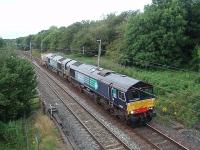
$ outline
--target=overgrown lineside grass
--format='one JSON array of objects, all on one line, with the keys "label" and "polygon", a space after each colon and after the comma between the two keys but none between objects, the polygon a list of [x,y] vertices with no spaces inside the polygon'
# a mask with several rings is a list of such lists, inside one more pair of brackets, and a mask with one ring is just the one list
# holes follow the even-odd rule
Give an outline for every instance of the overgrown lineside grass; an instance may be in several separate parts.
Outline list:
[{"label": "overgrown lineside grass", "polygon": [[0,123],[0,133],[1,137],[0,144],[0,150],[10,150],[19,149],[23,149],[24,145],[24,137],[23,133],[22,120],[17,120],[19,121],[12,121],[6,124],[5,124],[1,122]]},{"label": "overgrown lineside grass", "polygon": [[37,137],[39,141],[39,148],[43,150],[52,150],[59,149],[61,150],[65,148],[67,146],[65,146],[58,140],[59,136],[58,130],[55,127],[53,123],[49,118],[48,116],[44,115],[40,112],[35,115],[32,121],[30,121],[32,124],[32,126],[29,132],[31,145],[30,148],[31,149],[37,149],[38,145],[36,138]]},{"label": "overgrown lineside grass", "polygon": [[[200,116],[200,77],[199,73],[190,72],[174,71],[170,71],[164,68],[161,70],[154,70],[142,69],[135,67],[128,67],[122,66],[117,63],[109,58],[105,57],[101,57],[100,64],[101,67],[115,71],[137,79],[145,81],[153,85],[155,93],[157,96],[157,104],[156,108],[158,112],[158,116],[160,116],[156,118],[161,118],[167,121],[171,120],[175,120],[180,122],[189,127],[192,127],[199,120]],[[90,64],[97,65],[97,57],[87,57],[80,54],[71,54],[65,56],[82,62]],[[39,56],[38,52],[34,52],[38,55]]]},{"label": "overgrown lineside grass", "polygon": [[[37,97],[34,101],[33,108],[37,109],[37,110],[34,114],[27,118],[26,117],[26,121],[22,119],[15,121],[11,121],[7,123],[0,122],[0,150],[21,150],[25,148],[28,140],[28,146],[30,150],[34,150],[38,149],[38,145],[39,143],[39,149],[46,150],[52,150],[59,149],[61,150],[65,148],[65,147],[61,141],[59,141],[59,133],[57,129],[55,127],[53,123],[49,118],[48,116],[44,115],[38,110],[39,106],[39,100]],[[25,125],[27,131],[27,135],[26,137],[25,130]],[[38,142],[37,144],[36,136],[38,138]],[[24,123],[26,122],[26,126]]]}]

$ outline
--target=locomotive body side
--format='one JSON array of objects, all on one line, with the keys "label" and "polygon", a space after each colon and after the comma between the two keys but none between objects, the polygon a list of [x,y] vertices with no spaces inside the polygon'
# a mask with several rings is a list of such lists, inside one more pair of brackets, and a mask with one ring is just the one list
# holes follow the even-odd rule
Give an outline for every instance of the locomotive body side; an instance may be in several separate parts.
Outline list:
[{"label": "locomotive body side", "polygon": [[56,55],[56,56],[50,58],[50,63],[49,64],[52,68],[53,69],[56,71],[58,71],[58,60],[64,58],[61,56]]},{"label": "locomotive body side", "polygon": [[42,65],[43,65],[47,66],[48,64],[48,59],[56,54],[49,53],[47,54],[41,54]]}]

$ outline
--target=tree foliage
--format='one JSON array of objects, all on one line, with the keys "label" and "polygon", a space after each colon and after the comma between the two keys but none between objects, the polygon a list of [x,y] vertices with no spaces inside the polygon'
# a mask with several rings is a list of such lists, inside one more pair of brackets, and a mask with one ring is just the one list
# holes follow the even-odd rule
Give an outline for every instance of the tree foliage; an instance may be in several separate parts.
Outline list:
[{"label": "tree foliage", "polygon": [[[102,54],[105,54],[105,50],[108,49],[109,45],[114,41],[121,37],[122,35],[121,26],[127,22],[129,16],[135,12],[129,11],[128,12],[124,12],[119,15],[113,14],[115,13],[110,14],[102,20],[96,21],[87,21],[89,20],[74,23],[71,25],[67,27],[62,27],[58,28],[54,26],[50,27],[48,30],[44,30],[35,35],[32,35],[32,44],[33,48],[47,50],[52,50],[56,51],[65,50],[65,51],[69,50],[73,52],[77,52],[77,51],[81,52],[82,48],[84,47],[86,56],[87,55],[96,55],[98,51],[98,44],[97,40],[100,39],[102,40],[102,49],[104,50]],[[27,49],[28,51],[29,43],[26,42],[28,37],[21,37],[16,40],[19,49]]]},{"label": "tree foliage", "polygon": [[28,61],[20,59],[12,55],[6,56],[9,55],[2,52],[0,56],[1,59],[0,68],[0,117],[2,121],[4,121],[13,120],[23,116],[25,112],[26,116],[31,110],[30,111],[31,105],[31,99],[35,96],[36,92],[35,90],[36,84],[36,77],[32,67]]},{"label": "tree foliage", "polygon": [[[193,59],[193,52],[195,45],[191,44],[194,36],[193,33],[189,33],[188,31],[192,32],[191,27],[191,21],[189,20],[193,18],[190,11],[194,5],[192,2],[176,0],[166,0],[162,1],[158,0],[153,0],[152,5],[146,7],[144,13],[140,13],[136,16],[132,17],[129,21],[125,34],[126,50],[126,60],[125,64],[133,64],[135,60],[143,60],[155,63],[168,64],[166,65],[180,66],[187,63]],[[195,28],[198,30],[200,28]]]}]

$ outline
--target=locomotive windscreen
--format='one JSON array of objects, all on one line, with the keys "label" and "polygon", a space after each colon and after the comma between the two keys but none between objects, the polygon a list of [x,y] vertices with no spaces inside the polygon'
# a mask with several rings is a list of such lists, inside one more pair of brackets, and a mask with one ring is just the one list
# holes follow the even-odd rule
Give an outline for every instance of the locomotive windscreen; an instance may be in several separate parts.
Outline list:
[{"label": "locomotive windscreen", "polygon": [[149,99],[154,97],[153,90],[153,88],[151,87],[147,87],[149,88],[143,88],[141,89],[128,91],[128,98],[130,102],[136,101],[139,100]]},{"label": "locomotive windscreen", "polygon": [[128,98],[130,102],[139,100],[139,92],[137,91],[129,91],[128,94]]},{"label": "locomotive windscreen", "polygon": [[144,88],[140,90],[140,99],[143,99],[141,100],[146,99],[153,98],[154,96],[153,92],[153,88],[151,87],[147,87],[149,88]]}]

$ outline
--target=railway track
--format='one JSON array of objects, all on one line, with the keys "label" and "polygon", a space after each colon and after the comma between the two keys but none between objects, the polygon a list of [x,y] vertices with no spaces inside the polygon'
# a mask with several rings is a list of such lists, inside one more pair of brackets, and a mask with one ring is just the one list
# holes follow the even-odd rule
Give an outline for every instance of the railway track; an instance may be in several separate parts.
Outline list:
[{"label": "railway track", "polygon": [[149,128],[152,132],[151,136],[152,134],[156,135],[161,136],[161,139],[163,136],[164,141],[159,142],[161,143],[151,142],[158,147],[160,148],[158,149],[177,149],[186,150],[190,150],[184,146],[171,138],[157,129],[153,127],[149,124],[146,124],[147,128]]},{"label": "railway track", "polygon": [[90,112],[90,111],[71,95],[65,89],[62,84],[58,82],[54,77],[50,75],[37,64],[34,62],[35,67],[36,65],[37,74],[44,79],[44,75],[45,77],[47,82],[46,83],[52,91],[64,105],[73,115],[89,134],[98,146],[97,150],[98,149],[113,149],[118,150],[127,149],[131,149],[128,145],[121,140],[118,136],[109,129],[107,127],[104,123],[91,113]]},{"label": "railway track", "polygon": [[[190,150],[184,146],[171,138],[165,134],[151,126],[152,125],[148,124],[146,126],[134,129],[127,129],[127,132],[129,132],[131,136],[135,136],[135,134],[141,138],[143,140],[150,145],[151,145],[152,149],[163,150]],[[134,135],[131,135],[131,131],[134,132]]]}]

